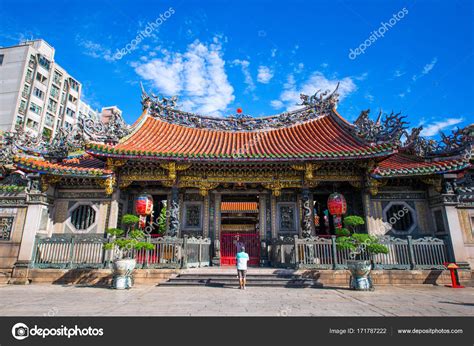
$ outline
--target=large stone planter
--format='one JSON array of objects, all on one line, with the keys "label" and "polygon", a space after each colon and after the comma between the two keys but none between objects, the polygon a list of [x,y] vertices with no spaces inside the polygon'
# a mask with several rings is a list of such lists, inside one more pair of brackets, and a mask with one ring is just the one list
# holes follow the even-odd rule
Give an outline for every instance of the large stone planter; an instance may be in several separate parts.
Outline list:
[{"label": "large stone planter", "polygon": [[371,262],[366,260],[347,260],[347,267],[351,274],[350,283],[350,288],[356,290],[364,291],[373,290],[372,280],[370,276],[371,268]]},{"label": "large stone planter", "polygon": [[113,263],[113,275],[112,288],[119,289],[130,289],[133,285],[133,280],[132,273],[135,268],[136,264],[136,259],[122,259],[120,260],[115,260]]}]

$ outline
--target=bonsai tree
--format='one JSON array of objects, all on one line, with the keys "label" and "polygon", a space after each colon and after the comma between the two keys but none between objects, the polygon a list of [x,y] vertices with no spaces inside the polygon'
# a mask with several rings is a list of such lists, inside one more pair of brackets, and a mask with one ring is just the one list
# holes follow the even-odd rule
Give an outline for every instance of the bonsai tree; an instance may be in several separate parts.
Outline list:
[{"label": "bonsai tree", "polygon": [[140,220],[138,216],[131,214],[127,214],[123,215],[121,222],[123,226],[125,226],[127,230],[127,233],[129,233],[139,221]]},{"label": "bonsai tree", "polygon": [[384,254],[388,253],[388,248],[385,246],[379,243],[377,237],[369,234],[356,232],[357,227],[365,224],[364,219],[359,216],[346,216],[343,221],[345,227],[337,230],[336,234],[340,236],[336,240],[337,247],[342,250],[348,250],[352,253],[356,254],[356,258],[360,258],[361,253],[365,250],[370,254],[378,254],[382,253]]},{"label": "bonsai tree", "polygon": [[134,250],[142,250],[140,249],[152,250],[154,249],[154,245],[145,241],[145,235],[143,231],[135,229],[131,230],[125,237],[125,231],[121,229],[113,228],[107,230],[107,233],[112,237],[112,241],[104,244],[104,250],[117,250],[116,255],[116,259],[130,258]]}]

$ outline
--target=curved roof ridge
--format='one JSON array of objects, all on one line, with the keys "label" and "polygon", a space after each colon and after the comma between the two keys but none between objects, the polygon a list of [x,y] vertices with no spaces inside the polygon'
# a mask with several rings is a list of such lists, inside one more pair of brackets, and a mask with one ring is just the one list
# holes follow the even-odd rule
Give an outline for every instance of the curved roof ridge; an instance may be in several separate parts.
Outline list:
[{"label": "curved roof ridge", "polygon": [[[334,116],[321,115],[308,121],[293,122],[284,127],[250,131],[224,131],[219,129],[199,128],[178,124],[170,123],[147,114],[137,125],[132,133],[114,146],[95,143],[89,145],[87,151],[93,155],[100,156],[158,159],[172,158],[222,160],[320,160],[351,159],[367,157],[377,157],[390,155],[393,151],[392,146],[387,144],[371,145],[360,140],[350,131],[336,120]],[[252,134],[262,134],[262,136],[252,136]]]}]

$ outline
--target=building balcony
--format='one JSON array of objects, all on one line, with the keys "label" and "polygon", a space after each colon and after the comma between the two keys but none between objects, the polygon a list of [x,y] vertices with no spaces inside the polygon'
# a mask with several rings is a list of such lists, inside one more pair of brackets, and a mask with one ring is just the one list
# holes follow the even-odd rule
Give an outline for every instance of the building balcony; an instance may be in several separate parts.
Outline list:
[{"label": "building balcony", "polygon": [[22,93],[22,97],[27,99],[29,97],[29,93],[24,91]]},{"label": "building balcony", "polygon": [[26,113],[26,109],[22,108],[19,108],[18,111],[20,114],[25,115]]}]

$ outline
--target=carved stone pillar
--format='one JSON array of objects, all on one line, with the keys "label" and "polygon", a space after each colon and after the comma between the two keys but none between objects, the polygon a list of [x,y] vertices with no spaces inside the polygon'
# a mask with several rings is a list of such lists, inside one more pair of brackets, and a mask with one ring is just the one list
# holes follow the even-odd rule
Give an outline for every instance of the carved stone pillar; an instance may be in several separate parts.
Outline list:
[{"label": "carved stone pillar", "polygon": [[305,188],[302,191],[302,220],[302,237],[307,238],[311,236],[312,230],[312,209],[310,203],[309,189]]},{"label": "carved stone pillar", "polygon": [[205,197],[204,195],[203,218],[203,237],[205,238],[209,237],[209,229],[210,219],[209,221],[210,212],[209,208],[210,204],[210,197],[208,193]]},{"label": "carved stone pillar", "polygon": [[170,213],[169,222],[169,235],[172,236],[177,236],[179,232],[179,223],[180,225],[179,216],[180,212],[179,197],[179,191],[177,187],[173,185],[171,192]]},{"label": "carved stone pillar", "polygon": [[271,199],[271,230],[272,238],[277,238],[277,201],[276,197],[272,194]]},{"label": "carved stone pillar", "polygon": [[221,193],[217,192],[216,191],[214,201],[214,237],[213,242],[214,252],[212,260],[212,266],[220,266],[220,240],[221,218]]},{"label": "carved stone pillar", "polygon": [[259,193],[259,229],[260,239],[265,239],[266,231],[266,201],[267,197],[266,194],[261,193],[260,195]]}]

